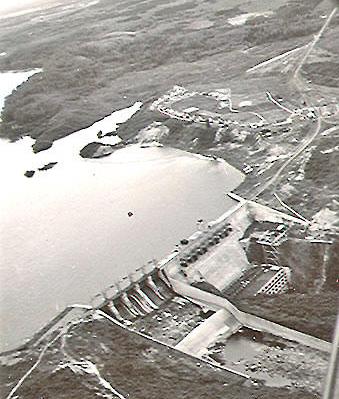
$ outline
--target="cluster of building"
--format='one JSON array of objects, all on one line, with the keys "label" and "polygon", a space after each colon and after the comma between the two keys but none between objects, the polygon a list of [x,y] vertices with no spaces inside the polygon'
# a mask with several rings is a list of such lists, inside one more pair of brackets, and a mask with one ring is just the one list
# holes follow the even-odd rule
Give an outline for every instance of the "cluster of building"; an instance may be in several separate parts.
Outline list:
[{"label": "cluster of building", "polygon": [[[262,118],[257,122],[240,122],[236,120],[226,119],[217,113],[204,111],[194,106],[188,108],[180,111],[173,108],[174,103],[196,96],[201,96],[211,98],[218,102],[218,108],[232,108],[231,97],[231,91],[229,88],[216,90],[209,92],[205,92],[189,91],[183,87],[176,85],[167,93],[152,103],[150,110],[156,110],[166,116],[186,122],[191,123],[198,123],[212,126],[218,128],[238,127],[242,128],[259,129],[269,126],[274,130],[282,128],[286,130],[289,128],[283,126],[293,124],[294,119],[301,120],[317,120],[317,109],[314,107],[305,107],[291,111],[287,117],[277,121],[270,123]],[[333,107],[327,105],[318,109],[325,116],[329,116],[333,114]]]},{"label": "cluster of building", "polygon": [[191,92],[180,86],[174,86],[173,89],[152,103],[150,107],[151,110],[156,110],[169,117],[192,123],[201,123],[210,125],[216,127],[223,128],[231,126],[248,127],[255,127],[262,126],[266,123],[260,120],[257,124],[251,123],[242,123],[235,120],[226,119],[219,115],[214,113],[202,112],[197,107],[191,107],[181,111],[176,110],[171,106],[176,102],[199,95],[211,98],[219,102],[221,108],[225,108],[225,104],[229,102],[231,97],[231,93],[230,89],[222,89],[210,92]]}]

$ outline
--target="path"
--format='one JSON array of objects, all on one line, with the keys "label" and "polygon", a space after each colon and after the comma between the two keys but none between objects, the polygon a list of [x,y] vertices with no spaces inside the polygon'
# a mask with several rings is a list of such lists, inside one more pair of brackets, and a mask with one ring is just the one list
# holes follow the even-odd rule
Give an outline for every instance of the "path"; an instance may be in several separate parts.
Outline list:
[{"label": "path", "polygon": [[[314,141],[321,131],[321,125],[322,119],[320,116],[317,121],[317,125],[315,131],[310,138],[300,145],[296,151],[291,157],[292,158],[287,159],[284,163],[272,177],[266,182],[262,185],[258,187],[256,191],[249,199],[253,200],[262,193],[277,180],[286,167],[294,160]],[[335,130],[339,129],[339,126],[335,126],[322,131],[323,135],[330,133]]]}]

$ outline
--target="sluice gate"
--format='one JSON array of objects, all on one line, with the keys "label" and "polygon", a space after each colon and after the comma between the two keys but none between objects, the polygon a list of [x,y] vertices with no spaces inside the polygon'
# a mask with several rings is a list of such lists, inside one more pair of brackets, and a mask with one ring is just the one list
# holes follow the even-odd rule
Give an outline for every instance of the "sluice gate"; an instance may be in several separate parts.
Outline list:
[{"label": "sluice gate", "polygon": [[[121,322],[130,322],[140,317],[143,317],[157,310],[164,304],[175,296],[170,284],[164,272],[157,267],[150,272],[142,275],[138,278],[129,277],[122,279],[129,282],[125,287],[120,283],[116,284],[94,298],[96,308],[99,308],[116,319]],[[115,286],[115,293],[112,295],[109,294]]]}]

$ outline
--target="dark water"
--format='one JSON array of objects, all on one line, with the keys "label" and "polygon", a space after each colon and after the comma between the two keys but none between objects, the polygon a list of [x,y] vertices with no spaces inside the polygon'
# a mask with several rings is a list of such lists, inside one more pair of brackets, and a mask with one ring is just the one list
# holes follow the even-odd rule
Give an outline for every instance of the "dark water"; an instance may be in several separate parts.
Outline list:
[{"label": "dark water", "polygon": [[275,370],[270,370],[264,367],[259,358],[264,359],[268,356],[266,352],[269,347],[275,347],[281,349],[283,352],[285,345],[278,337],[276,342],[271,339],[270,342],[264,342],[263,337],[263,333],[248,329],[243,329],[242,332],[237,333],[227,339],[226,344],[222,349],[222,356],[226,363],[228,365],[234,370],[250,375],[252,378],[264,381],[267,386],[278,387],[288,386],[291,382],[288,377],[283,375]]}]

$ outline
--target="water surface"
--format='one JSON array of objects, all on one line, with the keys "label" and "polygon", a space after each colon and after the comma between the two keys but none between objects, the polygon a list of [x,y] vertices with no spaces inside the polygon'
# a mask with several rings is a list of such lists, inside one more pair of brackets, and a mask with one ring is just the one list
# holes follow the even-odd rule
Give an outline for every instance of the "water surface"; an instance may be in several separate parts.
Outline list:
[{"label": "water surface", "polygon": [[[233,201],[227,197],[226,193],[238,186],[244,176],[228,164],[169,148],[143,148],[132,146],[117,151],[108,157],[94,160],[84,160],[79,155],[78,150],[94,138],[99,129],[105,131],[114,130],[118,122],[123,123],[141,107],[141,103],[137,103],[127,109],[116,112],[91,126],[54,143],[52,148],[34,155],[31,148],[33,139],[25,138],[15,143],[0,140],[0,171],[2,186],[0,217],[1,222],[0,241],[1,252],[0,263],[1,292],[0,297],[1,322],[0,334],[1,350],[7,350],[20,344],[68,305],[74,303],[88,303],[96,293],[133,271],[152,258],[159,259],[171,252],[179,240],[192,234],[196,229],[196,221],[201,218],[207,220],[214,219],[233,205]],[[38,171],[46,162],[59,162],[49,171]],[[32,178],[25,177],[24,172],[31,169],[37,171]],[[109,140],[118,141],[118,136],[111,136]]]},{"label": "water surface", "polygon": [[[26,81],[32,76],[37,73],[42,72],[42,69],[35,69],[23,72],[17,72],[13,71],[1,72],[0,75],[0,122],[1,120],[1,113],[5,102],[5,98],[11,94],[13,90]],[[0,56],[5,56],[7,52],[1,52]]]},{"label": "water surface", "polygon": [[[1,172],[11,174],[11,180],[4,191],[1,202],[1,240],[2,254],[0,262],[2,287],[1,302],[3,325],[2,332],[11,343],[17,342],[11,332],[16,331],[16,336],[27,336],[68,304],[75,302],[87,303],[94,294],[154,257],[159,258],[170,252],[179,240],[191,234],[195,229],[197,220],[201,218],[211,221],[234,204],[225,194],[238,185],[242,178],[241,174],[226,164],[209,160],[203,160],[184,152],[165,148],[153,148],[143,149],[131,147],[118,151],[102,161],[82,160],[62,163],[29,179],[22,175],[12,176],[10,170]],[[133,217],[127,216],[131,210]]]}]

